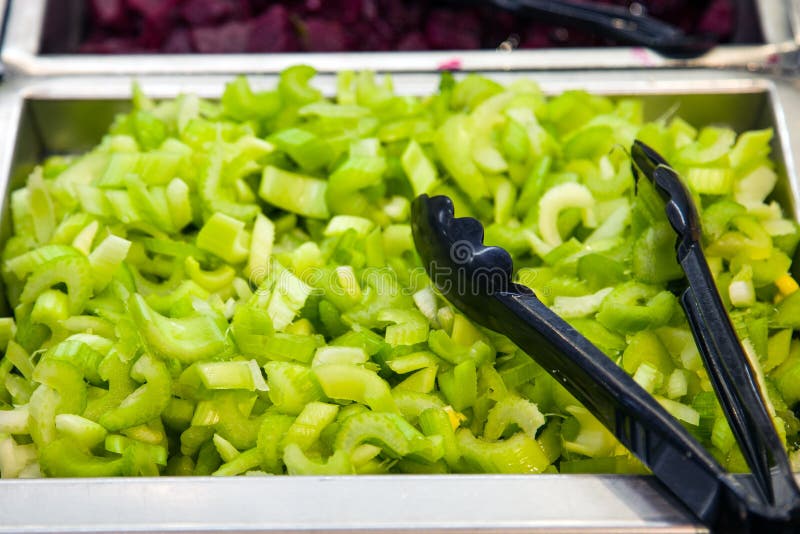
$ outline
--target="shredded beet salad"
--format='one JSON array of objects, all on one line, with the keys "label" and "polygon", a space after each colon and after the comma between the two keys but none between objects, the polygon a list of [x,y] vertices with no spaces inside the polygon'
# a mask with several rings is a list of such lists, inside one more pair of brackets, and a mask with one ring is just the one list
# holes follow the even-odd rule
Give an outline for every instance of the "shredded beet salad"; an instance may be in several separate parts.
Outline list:
[{"label": "shredded beet salad", "polygon": [[[602,46],[615,44],[585,33],[517,17],[488,6],[462,8],[440,2],[416,0],[295,0],[281,1],[259,0],[88,0],[85,40],[76,51],[83,53],[185,53],[385,51],[394,50],[491,49],[500,46],[527,48],[570,46]],[[734,0],[606,0],[602,3],[625,5],[637,4],[652,16],[677,25],[689,34],[713,34],[723,43],[731,37],[734,24]]]}]

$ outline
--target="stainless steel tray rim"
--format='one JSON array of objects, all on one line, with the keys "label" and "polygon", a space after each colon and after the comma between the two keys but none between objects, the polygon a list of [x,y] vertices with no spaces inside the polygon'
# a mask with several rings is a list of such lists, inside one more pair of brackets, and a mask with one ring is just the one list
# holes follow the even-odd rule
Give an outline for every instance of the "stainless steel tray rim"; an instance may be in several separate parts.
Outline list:
[{"label": "stainless steel tray rim", "polygon": [[258,72],[262,73],[277,72],[293,64],[307,63],[324,72],[333,72],[345,69],[361,69],[415,72],[434,70],[445,67],[473,71],[526,69],[531,70],[709,67],[721,68],[735,66],[747,68],[765,64],[767,60],[797,49],[799,40],[792,25],[797,17],[789,4],[798,0],[762,0],[756,4],[767,43],[763,45],[722,45],[700,58],[689,60],[668,59],[649,50],[637,47],[591,48],[490,51],[373,52],[327,53],[137,55],[102,56],[98,55],[43,55],[39,53],[47,0],[18,0],[10,4],[8,29],[1,55],[10,72],[23,75],[94,74],[149,74]]}]

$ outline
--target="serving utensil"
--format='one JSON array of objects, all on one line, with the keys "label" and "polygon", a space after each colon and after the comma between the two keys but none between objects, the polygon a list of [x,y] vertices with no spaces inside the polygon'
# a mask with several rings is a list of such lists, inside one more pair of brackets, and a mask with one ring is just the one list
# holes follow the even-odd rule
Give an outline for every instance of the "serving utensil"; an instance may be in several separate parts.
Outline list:
[{"label": "serving utensil", "polygon": [[676,289],[716,392],[751,473],[738,476],[725,471],[707,450],[643,388],[592,343],[542,303],[528,287],[512,282],[513,264],[509,253],[502,248],[483,245],[483,226],[474,218],[455,218],[452,201],[448,197],[420,195],[412,205],[412,229],[417,250],[434,285],[460,310],[475,322],[505,335],[532,357],[595,415],[674,495],[706,525],[726,531],[757,532],[764,530],[793,532],[800,528],[800,491],[793,476],[787,456],[770,417],[752,367],[732,327],[715,286],[702,251],[699,218],[691,196],[679,177],[655,151],[638,141],[631,147],[635,176],[647,178],[663,198],[668,219],[678,235],[676,250],[686,278]]}]

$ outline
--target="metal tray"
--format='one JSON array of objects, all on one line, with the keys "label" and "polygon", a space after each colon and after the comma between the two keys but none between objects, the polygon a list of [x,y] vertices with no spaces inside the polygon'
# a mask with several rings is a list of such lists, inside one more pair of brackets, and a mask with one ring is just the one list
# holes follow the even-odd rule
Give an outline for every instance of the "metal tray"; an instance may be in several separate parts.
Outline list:
[{"label": "metal tray", "polygon": [[796,19],[800,16],[800,0],[742,0],[752,18],[742,17],[746,22],[740,23],[739,33],[753,33],[753,20],[757,19],[758,30],[764,36],[764,45],[723,45],[700,58],[692,60],[670,60],[644,48],[626,47],[490,51],[318,53],[244,54],[130,55],[93,55],[59,54],[59,50],[67,49],[64,43],[75,43],[80,39],[83,14],[81,0],[15,0],[10,2],[8,31],[0,56],[8,71],[29,75],[96,74],[187,74],[244,72],[253,73],[274,73],[294,64],[303,63],[311,65],[321,72],[363,69],[386,71],[424,72],[443,68],[480,71],[503,70],[548,70],[622,68],[736,67],[751,68],[795,68],[797,59],[792,55],[798,44]]},{"label": "metal tray", "polygon": [[[285,477],[197,478],[0,480],[0,532],[81,531],[216,531],[295,530],[336,531],[349,530],[395,532],[410,530],[458,532],[471,531],[514,532],[539,530],[566,532],[585,530],[596,532],[696,532],[704,529],[649,476],[540,475],[536,476],[468,475],[427,476],[393,475],[360,477]],[[727,124],[739,130],[772,126],[776,132],[774,151],[782,181],[775,197],[800,219],[800,186],[796,164],[800,155],[800,132],[790,132],[787,124],[800,124],[800,90],[789,81],[775,81],[751,74],[687,69],[683,71],[594,71],[575,76],[568,73],[491,73],[501,83],[525,74],[537,80],[548,94],[580,87],[602,95],[641,95],[650,119],[677,105],[681,116],[697,125]],[[96,143],[115,113],[128,107],[132,77],[12,78],[0,88],[0,123],[8,126],[0,141],[0,193],[2,200],[0,243],[9,236],[8,192],[21,185],[34,164],[48,154],[80,151]],[[228,76],[138,77],[146,94],[168,98],[189,90],[206,97],[219,96]],[[395,74],[395,85],[401,93],[422,94],[434,90],[438,82],[436,74]],[[320,75],[314,84],[331,94],[335,86],[334,75]],[[270,87],[276,82],[275,74],[252,77],[254,87]]]}]

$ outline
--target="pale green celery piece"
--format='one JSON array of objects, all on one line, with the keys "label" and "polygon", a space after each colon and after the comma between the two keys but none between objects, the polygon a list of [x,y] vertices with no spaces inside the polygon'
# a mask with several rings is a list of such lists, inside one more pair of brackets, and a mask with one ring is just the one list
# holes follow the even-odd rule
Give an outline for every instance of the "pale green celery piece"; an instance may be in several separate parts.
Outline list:
[{"label": "pale green celery piece", "polygon": [[350,400],[365,404],[375,411],[384,412],[397,412],[398,410],[387,382],[378,376],[375,372],[356,365],[331,363],[317,366],[313,368],[313,373],[327,397],[336,400]]},{"label": "pale green celery piece", "polygon": [[261,462],[261,455],[257,448],[253,448],[239,454],[225,463],[212,473],[212,476],[232,476],[245,473],[259,466]]},{"label": "pale green celery piece", "polygon": [[330,219],[329,223],[325,228],[323,235],[327,237],[342,235],[349,230],[354,230],[359,237],[364,237],[371,232],[375,225],[372,221],[363,217],[348,215],[336,215]]},{"label": "pale green celery piece", "polygon": [[245,274],[252,278],[259,275],[268,269],[274,243],[275,239],[275,225],[271,220],[262,214],[258,214],[255,220],[251,238],[249,255],[247,264],[245,270]]},{"label": "pale green celery piece", "polygon": [[325,346],[317,349],[311,364],[312,368],[322,365],[329,364],[364,364],[368,362],[369,356],[363,348],[359,347],[335,346]]},{"label": "pale green celery piece", "polygon": [[79,444],[87,450],[91,449],[104,442],[107,435],[107,430],[102,426],[95,422],[75,414],[58,414],[55,418],[55,423],[56,429],[59,435],[67,438]]},{"label": "pale green celery piece", "polygon": [[558,230],[558,218],[560,213],[567,208],[581,208],[584,226],[592,227],[596,225],[591,211],[595,201],[590,191],[584,185],[573,183],[565,183],[549,189],[541,198],[539,204],[538,231],[547,245],[556,246],[562,243],[563,239]]},{"label": "pale green celery piece", "polygon": [[438,154],[444,166],[462,190],[473,200],[489,196],[489,192],[485,177],[472,159],[471,150],[471,138],[468,126],[468,118],[463,115],[454,115],[447,119],[437,132],[435,140],[435,146]]},{"label": "pale green celery piece", "polygon": [[530,438],[535,439],[537,430],[545,424],[545,419],[535,404],[524,398],[513,396],[507,396],[497,402],[493,408],[489,411],[484,432],[484,438],[491,440],[498,440],[510,425],[516,425]]},{"label": "pale green celery piece", "polygon": [[273,166],[267,166],[264,170],[258,195],[264,200],[275,206],[300,215],[316,219],[326,219],[330,216],[325,199],[327,182],[319,179],[283,170]]},{"label": "pale green celery piece", "polygon": [[283,461],[287,467],[288,473],[294,475],[344,475],[353,474],[354,470],[351,462],[347,454],[343,451],[337,451],[323,463],[317,462],[308,458],[299,446],[293,443],[286,445],[283,456]]},{"label": "pale green celery piece", "polygon": [[616,439],[595,417],[584,408],[580,406],[568,406],[567,411],[575,417],[580,425],[580,429],[578,434],[573,441],[565,441],[564,446],[567,450],[581,454],[592,458],[599,457],[608,456],[612,454],[617,445]]},{"label": "pale green celery piece", "polygon": [[428,193],[433,187],[437,179],[437,174],[436,169],[418,143],[412,139],[409,143],[402,155],[401,160],[403,169],[413,189],[414,195],[418,195]]},{"label": "pale green celery piece", "polygon": [[458,445],[465,460],[474,465],[481,471],[487,473],[539,473],[544,471],[550,464],[541,446],[534,440],[523,433],[518,433],[505,441],[491,442],[475,437],[468,429],[462,428],[456,434]]},{"label": "pale green celery piece", "polygon": [[167,184],[166,191],[166,200],[171,218],[172,226],[178,230],[182,229],[192,221],[192,209],[189,186],[181,179],[176,177]]},{"label": "pale green celery piece", "polygon": [[229,349],[229,345],[224,334],[213,317],[205,314],[197,314],[172,320],[152,310],[140,294],[132,294],[128,304],[129,309],[143,342],[155,355],[165,358],[174,358],[181,362],[190,363],[208,358],[223,356]]},{"label": "pale green celery piece", "polygon": [[303,410],[297,417],[287,431],[283,439],[287,447],[290,444],[298,446],[303,451],[310,449],[318,440],[323,430],[330,424],[334,422],[339,412],[339,406],[332,404],[317,402],[311,402],[305,406]]},{"label": "pale green celery piece", "polygon": [[213,253],[228,262],[234,264],[244,261],[249,255],[250,235],[245,228],[245,224],[239,220],[221,213],[215,213],[204,224],[197,236],[197,246],[201,249]]},{"label": "pale green celery piece", "polygon": [[267,387],[257,363],[253,360],[246,361],[204,362],[197,363],[197,371],[204,386],[208,389],[241,389],[249,391],[266,391]]},{"label": "pale green celery piece", "polygon": [[0,434],[17,435],[29,434],[29,407],[26,405],[9,410],[0,410]]},{"label": "pale green celery piece", "polygon": [[700,423],[700,418],[699,413],[690,406],[662,397],[656,395],[655,398],[662,406],[676,418],[691,425],[696,426]]},{"label": "pale green celery piece", "polygon": [[88,257],[92,270],[94,292],[98,293],[108,285],[112,278],[115,272],[126,258],[131,245],[130,241],[114,235],[109,235],[90,253]]}]

